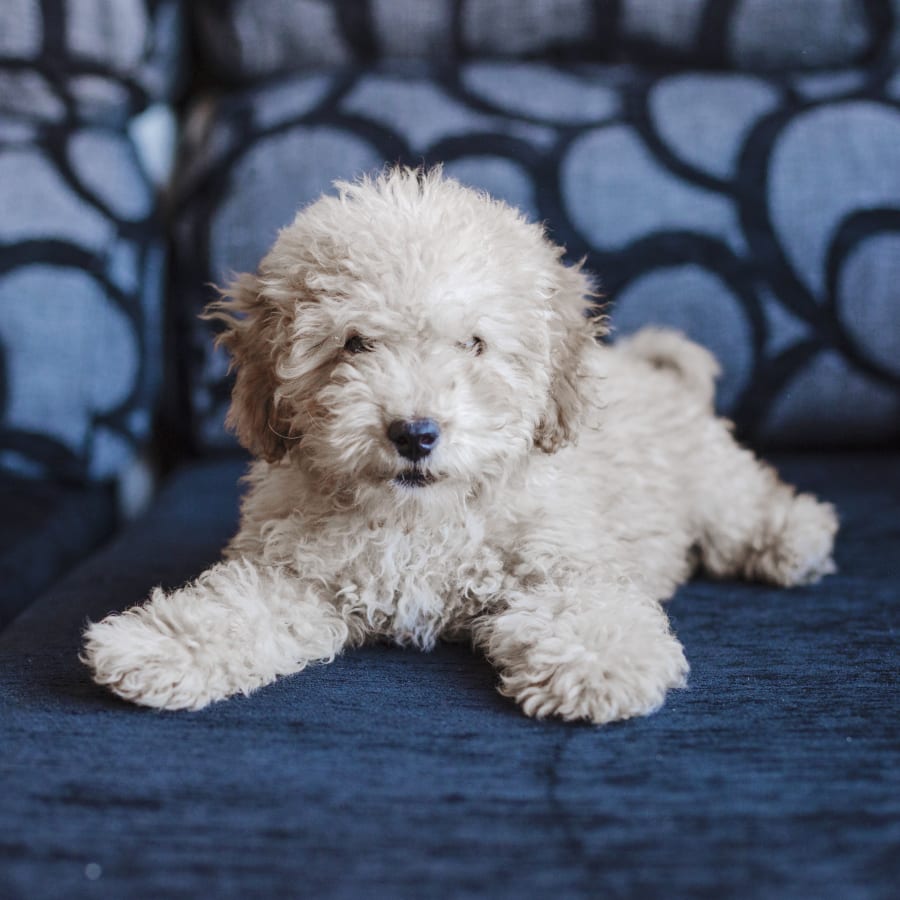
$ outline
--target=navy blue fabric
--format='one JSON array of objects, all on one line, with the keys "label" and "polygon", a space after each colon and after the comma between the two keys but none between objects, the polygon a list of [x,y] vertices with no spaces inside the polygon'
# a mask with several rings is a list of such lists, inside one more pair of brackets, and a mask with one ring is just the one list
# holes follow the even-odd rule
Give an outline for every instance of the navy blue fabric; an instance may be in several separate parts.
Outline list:
[{"label": "navy blue fabric", "polygon": [[176,585],[211,562],[235,525],[238,465],[221,462],[185,470],[173,480],[150,515],[29,608],[0,637],[0,879],[3,898],[312,896],[319,897],[577,897],[806,898],[843,900],[893,898],[900,876],[900,752],[897,685],[900,582],[900,456],[792,457],[782,468],[787,477],[836,501],[844,522],[837,553],[841,573],[816,586],[787,592],[754,585],[695,582],[682,589],[669,609],[693,666],[689,690],[674,693],[660,714],[604,728],[529,720],[495,692],[492,670],[463,645],[444,645],[431,654],[374,646],[197,714],[158,713],[127,706],[94,687],[75,658],[83,620],[141,600],[153,584]]},{"label": "navy blue fabric", "polygon": [[116,518],[114,493],[109,486],[77,487],[0,475],[0,629],[56,578],[96,548],[114,529]]}]

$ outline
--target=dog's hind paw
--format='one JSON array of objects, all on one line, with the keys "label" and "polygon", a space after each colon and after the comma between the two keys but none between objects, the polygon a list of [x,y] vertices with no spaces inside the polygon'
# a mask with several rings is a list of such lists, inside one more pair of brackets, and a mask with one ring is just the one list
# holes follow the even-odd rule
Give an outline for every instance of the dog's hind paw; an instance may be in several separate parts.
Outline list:
[{"label": "dog's hind paw", "polygon": [[754,566],[756,576],[779,585],[788,587],[813,583],[836,571],[832,555],[835,536],[838,529],[838,519],[834,508],[829,504],[820,502],[810,494],[800,494],[794,497],[778,537],[755,559]]}]

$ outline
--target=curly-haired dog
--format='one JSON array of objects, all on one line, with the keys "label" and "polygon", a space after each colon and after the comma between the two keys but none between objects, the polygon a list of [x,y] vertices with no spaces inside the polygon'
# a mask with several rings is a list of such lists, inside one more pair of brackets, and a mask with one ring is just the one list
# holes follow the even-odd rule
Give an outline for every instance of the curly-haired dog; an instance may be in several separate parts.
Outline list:
[{"label": "curly-haired dog", "polygon": [[813,581],[829,571],[837,520],[831,507],[795,491],[732,439],[728,424],[711,414],[716,363],[706,351],[673,333],[648,329],[612,348],[596,342],[604,320],[586,315],[592,287],[582,270],[561,264],[561,250],[516,211],[440,175],[397,169],[338,189],[305,209],[280,235],[256,275],[241,275],[208,314],[226,325],[221,338],[238,369],[229,422],[254,456],[239,532],[218,563],[187,586],[168,594],[157,588],[146,603],[87,627],[83,657],[97,681],[128,700],[154,707],[193,709],[260,686],[374,638],[429,648],[441,637],[469,637],[498,668],[501,689],[531,715],[605,722],[653,712],[689,669],[661,605],[700,563],[715,576],[756,578],[786,586]]}]

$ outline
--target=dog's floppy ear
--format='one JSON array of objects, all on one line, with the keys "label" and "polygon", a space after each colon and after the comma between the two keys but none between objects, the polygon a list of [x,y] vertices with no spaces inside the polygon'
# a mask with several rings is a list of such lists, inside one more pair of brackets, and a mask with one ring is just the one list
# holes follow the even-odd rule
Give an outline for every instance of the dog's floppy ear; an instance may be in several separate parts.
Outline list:
[{"label": "dog's floppy ear", "polygon": [[557,263],[550,287],[551,377],[548,405],[536,429],[535,442],[544,452],[552,453],[575,439],[586,403],[587,384],[582,372],[584,356],[593,346],[597,337],[606,332],[605,318],[599,315],[587,316],[592,297],[596,296],[590,281],[583,272],[581,264],[570,268]]},{"label": "dog's floppy ear", "polygon": [[253,454],[271,462],[279,460],[287,451],[289,442],[300,436],[291,434],[291,424],[284,412],[278,409],[276,366],[280,349],[279,336],[286,333],[284,307],[264,295],[257,275],[241,274],[221,293],[221,298],[207,306],[201,318],[222,323],[224,327],[215,342],[226,348],[231,356],[229,371],[236,370],[236,375],[231,404],[225,424],[235,432],[241,444]]}]

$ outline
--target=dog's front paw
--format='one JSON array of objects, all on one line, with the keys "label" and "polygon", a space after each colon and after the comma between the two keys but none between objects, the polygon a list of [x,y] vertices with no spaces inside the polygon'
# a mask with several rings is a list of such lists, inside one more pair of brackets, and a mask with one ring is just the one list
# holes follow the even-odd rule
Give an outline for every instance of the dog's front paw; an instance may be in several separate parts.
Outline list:
[{"label": "dog's front paw", "polygon": [[503,671],[500,690],[503,694],[514,699],[528,715],[540,718],[554,715],[569,720],[585,720],[599,724],[651,714],[662,706],[668,691],[685,685],[689,668],[680,642],[667,630],[634,631],[617,623],[607,626],[599,625],[576,641],[554,639],[530,648],[524,652],[518,662]]},{"label": "dog's front paw", "polygon": [[168,709],[199,709],[216,699],[210,674],[199,665],[189,639],[163,628],[149,615],[146,607],[137,607],[119,615],[112,615],[101,621],[90,625],[86,630],[81,660],[90,668],[94,682],[108,688],[121,698],[140,705]]}]

